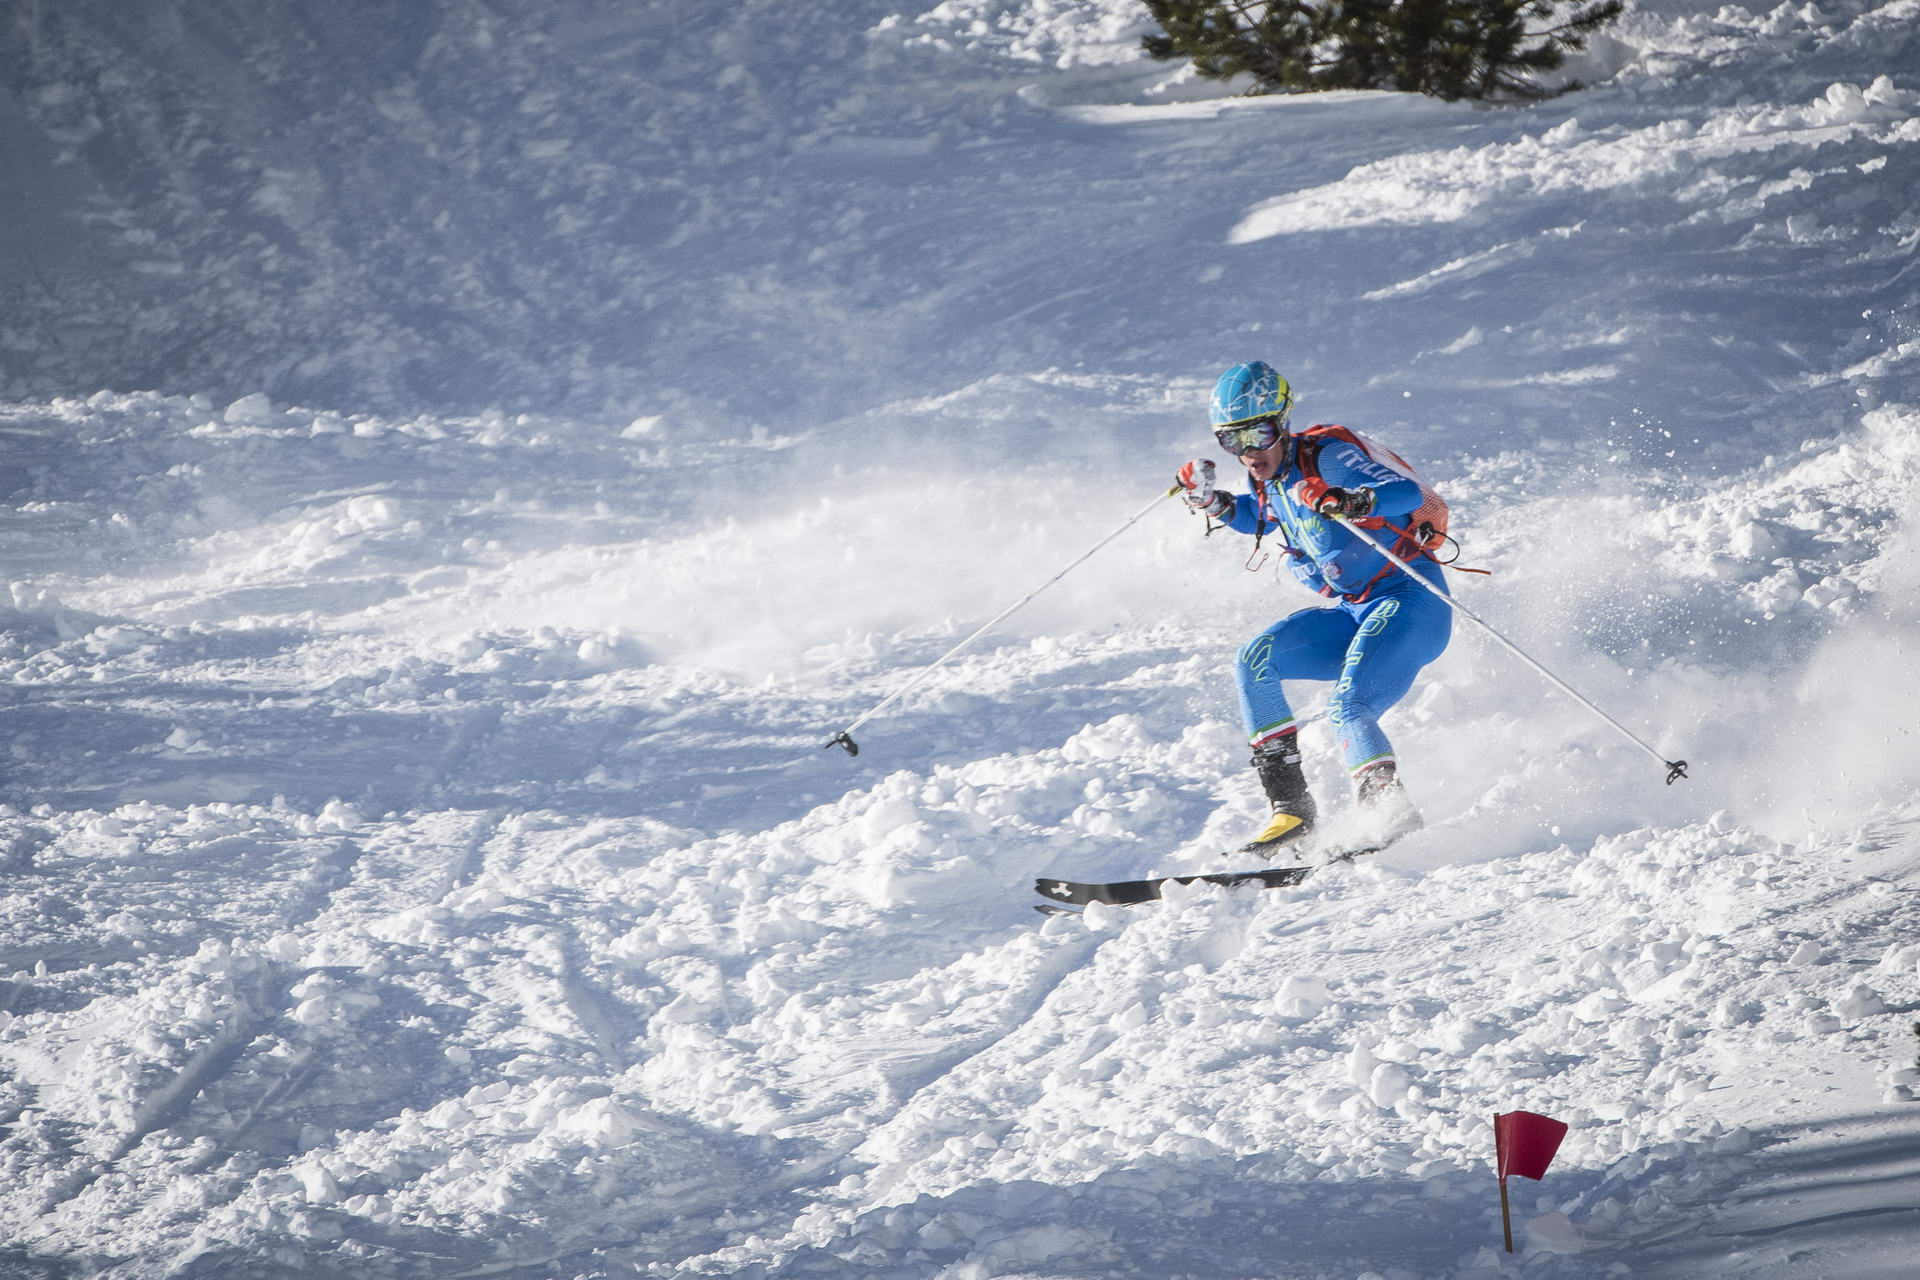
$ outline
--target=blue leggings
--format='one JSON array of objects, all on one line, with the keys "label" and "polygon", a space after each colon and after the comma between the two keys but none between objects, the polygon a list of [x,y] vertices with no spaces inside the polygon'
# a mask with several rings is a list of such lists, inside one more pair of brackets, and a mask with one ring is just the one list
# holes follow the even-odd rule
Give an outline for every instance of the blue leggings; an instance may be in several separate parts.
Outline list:
[{"label": "blue leggings", "polygon": [[1393,757],[1392,746],[1378,725],[1380,716],[1408,693],[1419,670],[1443,653],[1452,632],[1452,609],[1421,585],[1398,573],[1382,581],[1367,601],[1300,610],[1268,628],[1239,651],[1236,667],[1244,722],[1255,749],[1295,730],[1295,719],[1280,683],[1284,680],[1338,681],[1328,704],[1328,717],[1334,726],[1343,760],[1351,771]]}]

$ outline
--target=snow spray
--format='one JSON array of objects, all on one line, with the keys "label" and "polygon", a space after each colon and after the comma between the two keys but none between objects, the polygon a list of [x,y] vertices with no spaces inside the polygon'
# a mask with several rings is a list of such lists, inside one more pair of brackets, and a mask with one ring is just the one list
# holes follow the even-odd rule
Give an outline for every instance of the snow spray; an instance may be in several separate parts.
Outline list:
[{"label": "snow spray", "polygon": [[850,756],[858,756],[859,749],[851,734],[855,730],[924,681],[927,677],[974,641],[1030,602],[1048,587],[1060,580],[1147,515],[1159,502],[1180,492],[1182,487],[1176,484],[1158,495],[1123,523],[1058,572],[957,643],[907,683],[826,742],[823,747],[842,746]]},{"label": "snow spray", "polygon": [[1506,648],[1641,749],[1667,767],[1667,785],[1687,776],[1687,762],[1683,760],[1668,760],[1663,755],[1585,697],[1506,637],[1472,610],[1416,573],[1408,563],[1346,517],[1331,515],[1357,536],[1366,541],[1423,587],[1443,600],[1453,609],[1475,622]]}]

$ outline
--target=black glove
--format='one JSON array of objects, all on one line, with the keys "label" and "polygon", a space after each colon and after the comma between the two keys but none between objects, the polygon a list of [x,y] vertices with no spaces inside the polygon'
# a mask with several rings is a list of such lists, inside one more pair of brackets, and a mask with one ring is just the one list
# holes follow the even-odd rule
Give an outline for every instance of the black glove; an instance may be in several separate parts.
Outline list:
[{"label": "black glove", "polygon": [[1329,486],[1323,481],[1316,477],[1303,480],[1295,487],[1295,497],[1310,508],[1321,514],[1357,519],[1370,515],[1374,508],[1375,493],[1371,488],[1361,487],[1350,489]]}]

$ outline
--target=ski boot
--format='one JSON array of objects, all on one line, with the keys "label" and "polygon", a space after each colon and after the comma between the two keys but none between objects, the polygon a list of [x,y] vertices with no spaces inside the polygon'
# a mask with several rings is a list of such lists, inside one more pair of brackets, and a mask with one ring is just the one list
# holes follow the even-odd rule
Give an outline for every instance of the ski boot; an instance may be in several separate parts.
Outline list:
[{"label": "ski boot", "polygon": [[1254,753],[1251,759],[1271,808],[1272,816],[1265,828],[1239,851],[1276,858],[1284,846],[1292,845],[1313,830],[1316,820],[1316,807],[1307,784],[1295,735],[1290,734]]},{"label": "ski boot", "polygon": [[1355,776],[1356,818],[1355,845],[1382,848],[1421,828],[1425,823],[1397,776],[1396,761],[1388,759],[1369,766]]}]

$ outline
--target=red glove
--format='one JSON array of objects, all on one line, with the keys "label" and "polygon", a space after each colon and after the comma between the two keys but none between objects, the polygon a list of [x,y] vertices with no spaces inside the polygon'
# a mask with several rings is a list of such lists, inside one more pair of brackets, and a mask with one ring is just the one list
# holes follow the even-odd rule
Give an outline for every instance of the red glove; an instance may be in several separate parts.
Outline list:
[{"label": "red glove", "polygon": [[1212,460],[1191,460],[1184,464],[1176,474],[1176,484],[1186,491],[1182,496],[1184,502],[1192,509],[1217,519],[1224,519],[1231,510],[1233,502],[1232,495],[1214,488],[1216,465]]},{"label": "red glove", "polygon": [[1354,519],[1363,518],[1372,512],[1375,500],[1374,490],[1365,487],[1346,489],[1330,486],[1319,477],[1309,477],[1300,481],[1294,488],[1294,497],[1301,504],[1323,515],[1331,515]]}]

